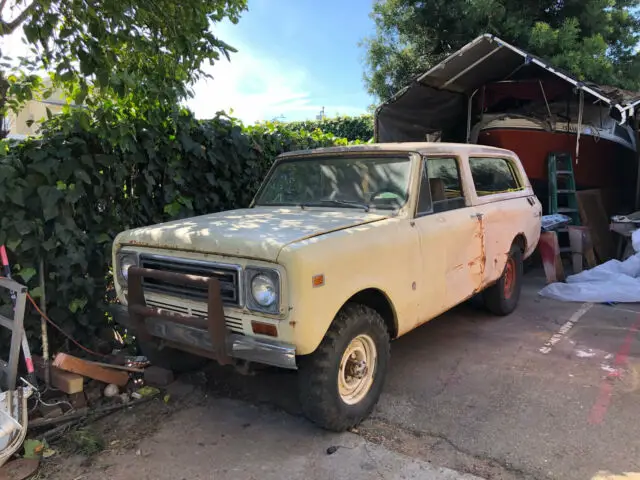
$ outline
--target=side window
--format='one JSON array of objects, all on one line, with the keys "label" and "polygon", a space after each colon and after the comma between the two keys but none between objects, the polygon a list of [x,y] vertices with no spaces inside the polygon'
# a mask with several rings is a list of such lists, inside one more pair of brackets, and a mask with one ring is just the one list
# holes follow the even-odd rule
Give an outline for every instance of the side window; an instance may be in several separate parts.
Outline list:
[{"label": "side window", "polygon": [[470,168],[476,192],[478,196],[484,196],[521,190],[524,188],[521,184],[516,172],[516,168],[512,162],[504,158],[477,157],[469,159]]},{"label": "side window", "polygon": [[457,159],[453,157],[426,157],[423,162],[423,168],[419,200],[418,203],[418,215],[423,215],[432,211],[436,213],[465,207],[465,202],[462,187]]}]

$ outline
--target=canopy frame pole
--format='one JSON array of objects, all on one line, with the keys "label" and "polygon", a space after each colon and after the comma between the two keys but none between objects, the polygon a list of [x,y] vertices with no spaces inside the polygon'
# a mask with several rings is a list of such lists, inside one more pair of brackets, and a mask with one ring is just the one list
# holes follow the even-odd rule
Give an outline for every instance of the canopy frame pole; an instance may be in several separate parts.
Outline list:
[{"label": "canopy frame pole", "polygon": [[545,91],[541,80],[538,81],[541,91],[545,104],[549,118],[550,122],[552,119],[552,114],[550,108]]},{"label": "canopy frame pole", "polygon": [[491,51],[480,58],[459,72],[448,80],[442,85],[438,88],[443,89],[452,83],[465,74],[470,70],[474,68],[485,60],[490,57],[498,51],[504,47],[500,45]]}]

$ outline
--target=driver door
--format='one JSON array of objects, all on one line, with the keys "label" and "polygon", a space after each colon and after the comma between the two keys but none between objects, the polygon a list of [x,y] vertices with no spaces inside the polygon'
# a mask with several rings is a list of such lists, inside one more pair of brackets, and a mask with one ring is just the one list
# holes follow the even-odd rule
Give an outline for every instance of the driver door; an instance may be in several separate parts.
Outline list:
[{"label": "driver door", "polygon": [[482,226],[475,207],[468,206],[463,186],[459,158],[453,156],[423,157],[420,185],[420,189],[415,221],[420,241],[422,276],[420,295],[420,323],[427,321],[472,296],[481,286],[484,266]]}]

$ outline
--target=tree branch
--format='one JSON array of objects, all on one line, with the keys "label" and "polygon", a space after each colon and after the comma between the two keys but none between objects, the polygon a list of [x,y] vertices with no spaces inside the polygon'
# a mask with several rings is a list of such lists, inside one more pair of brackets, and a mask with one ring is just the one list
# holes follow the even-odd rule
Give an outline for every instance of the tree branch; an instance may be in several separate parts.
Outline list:
[{"label": "tree branch", "polygon": [[[15,29],[25,21],[30,14],[34,7],[36,2],[34,1],[29,5],[15,18],[10,22],[5,22],[0,20],[0,36],[8,35],[12,33]],[[1,0],[1,6],[4,6],[5,0]]]},{"label": "tree branch", "polygon": [[2,11],[6,4],[7,0],[0,0],[0,15]]}]

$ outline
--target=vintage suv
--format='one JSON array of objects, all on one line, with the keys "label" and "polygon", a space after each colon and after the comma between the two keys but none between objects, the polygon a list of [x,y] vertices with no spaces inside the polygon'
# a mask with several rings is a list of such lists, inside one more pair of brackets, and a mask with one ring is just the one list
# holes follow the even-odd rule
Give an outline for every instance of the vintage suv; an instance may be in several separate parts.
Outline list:
[{"label": "vintage suv", "polygon": [[481,292],[488,310],[500,316],[513,312],[520,296],[524,260],[535,250],[540,234],[541,208],[517,156],[509,151],[484,146],[437,143],[368,144],[294,152],[279,156],[249,208],[206,215],[127,231],[118,235],[114,243],[113,258],[119,305],[115,320],[135,330],[143,353],[154,363],[178,370],[197,366],[206,356],[222,363],[255,362],[299,371],[300,402],[307,417],[322,426],[338,432],[357,424],[371,412],[380,395],[390,360],[389,342]]}]

